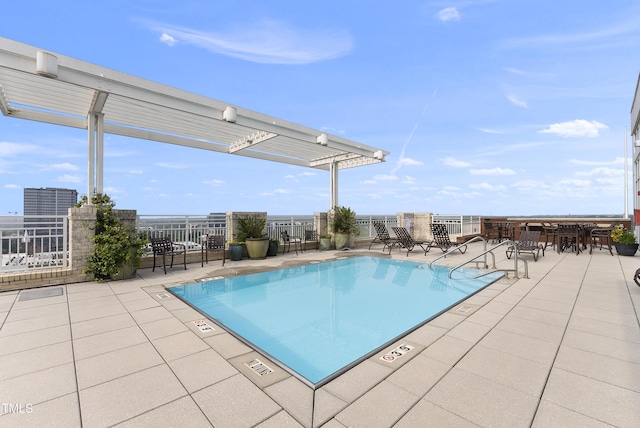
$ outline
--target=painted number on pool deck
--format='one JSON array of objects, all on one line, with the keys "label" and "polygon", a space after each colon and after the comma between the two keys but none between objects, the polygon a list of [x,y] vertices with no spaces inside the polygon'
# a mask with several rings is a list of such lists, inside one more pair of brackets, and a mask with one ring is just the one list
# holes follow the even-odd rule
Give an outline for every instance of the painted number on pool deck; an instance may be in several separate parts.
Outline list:
[{"label": "painted number on pool deck", "polygon": [[386,362],[394,362],[396,359],[401,357],[413,349],[414,349],[414,346],[405,344],[403,344],[383,355],[380,359]]}]

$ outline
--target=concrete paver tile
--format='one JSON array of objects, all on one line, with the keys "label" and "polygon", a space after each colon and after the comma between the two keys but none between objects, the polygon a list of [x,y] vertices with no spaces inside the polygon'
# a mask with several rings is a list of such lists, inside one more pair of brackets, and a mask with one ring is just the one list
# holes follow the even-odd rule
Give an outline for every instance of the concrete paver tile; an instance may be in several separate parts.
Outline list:
[{"label": "concrete paver tile", "polygon": [[255,428],[303,428],[303,426],[299,423],[285,411],[282,411],[271,417],[265,421],[255,426]]},{"label": "concrete paver tile", "polygon": [[79,339],[85,337],[122,329],[135,326],[135,322],[129,313],[122,313],[97,319],[89,320],[71,324],[72,335],[74,339]]},{"label": "concrete paver tile", "polygon": [[553,368],[547,386],[542,397],[542,401],[546,401],[609,424],[616,426],[635,427],[640,426],[640,393],[559,369]]},{"label": "concrete paver tile", "polygon": [[86,358],[76,362],[77,379],[79,388],[83,389],[146,369],[164,363],[164,361],[150,343],[146,342],[139,344]]},{"label": "concrete paver tile", "polygon": [[198,428],[208,428],[213,426],[207,419],[191,397],[183,397],[154,409],[114,426],[118,428],[160,427],[179,427]]},{"label": "concrete paver tile", "polygon": [[385,367],[379,364],[366,360],[322,387],[328,392],[349,403],[354,401],[391,373],[391,368]]},{"label": "concrete paver tile", "polygon": [[640,364],[640,344],[635,342],[630,342],[596,334],[568,329],[563,342],[563,346],[576,348],[626,361],[636,364]]},{"label": "concrete paver tile", "polygon": [[[8,379],[2,379],[0,382],[0,396],[3,403],[12,403],[23,404],[30,403],[35,405],[72,393],[76,393],[76,380],[73,362],[66,363]],[[3,414],[2,409],[0,406],[0,414]]]},{"label": "concrete paver tile", "polygon": [[212,349],[206,349],[206,350],[171,361],[169,365],[178,378],[187,390],[191,393],[238,374],[238,371],[229,363]]},{"label": "concrete paver tile", "polygon": [[177,379],[167,366],[163,364],[104,383],[80,391],[81,410],[83,426],[94,427],[107,427],[127,420],[185,396],[186,392]]},{"label": "concrete paver tile", "polygon": [[153,344],[166,361],[171,361],[189,355],[197,353],[210,348],[207,344],[194,333],[190,331],[187,331],[157,339],[152,341]]},{"label": "concrete paver tile", "polygon": [[544,400],[542,399],[531,428],[566,427],[593,428],[613,428],[613,426],[560,406],[554,404]]},{"label": "concrete paver tile", "polygon": [[0,355],[5,355],[10,352],[13,353],[71,340],[70,330],[68,325],[62,325],[60,326],[43,329],[7,336],[0,336]]},{"label": "concrete paver tile", "polygon": [[281,411],[281,407],[276,404],[271,398],[243,376],[239,374],[192,394],[193,398],[214,426],[251,427],[266,420]]},{"label": "concrete paver tile", "polygon": [[152,340],[182,332],[189,330],[184,324],[175,318],[171,317],[139,325],[148,338]]},{"label": "concrete paver tile", "polygon": [[70,341],[69,341],[27,350],[6,355],[0,357],[0,380],[5,380],[57,366],[69,363],[73,361],[73,355]]},{"label": "concrete paver tile", "polygon": [[120,349],[126,348],[134,345],[146,342],[147,339],[138,326],[134,326],[85,337],[74,340],[74,350],[76,362],[86,358]]},{"label": "concrete paver tile", "polygon": [[30,428],[37,427],[60,428],[72,428],[81,427],[80,415],[78,411],[79,406],[76,392],[45,402],[33,405],[31,413],[11,413],[0,416],[0,426],[16,428]]},{"label": "concrete paver tile", "polygon": [[430,402],[452,413],[481,426],[486,426],[512,428],[519,427],[529,427],[535,413],[538,401],[536,397],[497,383],[490,381],[485,378],[455,368],[441,380],[424,398]]},{"label": "concrete paver tile", "polygon": [[347,426],[356,428],[359,427],[388,427],[393,425],[397,421],[418,401],[417,397],[389,382],[383,381],[342,411],[336,417],[337,420]]},{"label": "concrete paver tile", "polygon": [[421,400],[403,416],[401,420],[392,427],[397,428],[407,428],[426,427],[430,426],[435,427],[477,428],[479,426],[456,415],[426,400]]},{"label": "concrete paver tile", "polygon": [[426,394],[451,368],[450,366],[420,354],[404,365],[403,370],[397,370],[386,380],[420,398]]}]

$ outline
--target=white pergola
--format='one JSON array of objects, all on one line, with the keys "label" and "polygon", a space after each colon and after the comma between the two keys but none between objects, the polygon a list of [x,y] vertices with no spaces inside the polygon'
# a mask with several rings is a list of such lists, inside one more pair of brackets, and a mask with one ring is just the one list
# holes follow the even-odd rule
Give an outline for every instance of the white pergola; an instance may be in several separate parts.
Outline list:
[{"label": "white pergola", "polygon": [[119,135],[324,170],[330,171],[330,209],[338,204],[338,170],[383,162],[388,152],[300,125],[223,102],[34,47],[4,38],[0,38],[0,109],[5,116],[25,119],[88,130],[88,195],[103,192],[104,133]]}]

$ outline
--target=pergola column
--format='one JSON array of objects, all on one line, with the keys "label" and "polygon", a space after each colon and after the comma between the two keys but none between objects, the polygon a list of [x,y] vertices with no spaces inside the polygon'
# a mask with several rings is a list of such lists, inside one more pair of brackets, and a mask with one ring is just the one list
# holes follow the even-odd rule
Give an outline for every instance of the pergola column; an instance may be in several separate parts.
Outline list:
[{"label": "pergola column", "polygon": [[94,195],[99,193],[103,193],[103,170],[104,148],[104,114],[92,112],[87,116],[88,130],[88,160],[87,195],[89,203]]},{"label": "pergola column", "polygon": [[330,176],[330,210],[333,210],[334,207],[338,206],[338,173],[339,169],[338,166],[338,162],[330,162],[330,170],[329,168]]}]

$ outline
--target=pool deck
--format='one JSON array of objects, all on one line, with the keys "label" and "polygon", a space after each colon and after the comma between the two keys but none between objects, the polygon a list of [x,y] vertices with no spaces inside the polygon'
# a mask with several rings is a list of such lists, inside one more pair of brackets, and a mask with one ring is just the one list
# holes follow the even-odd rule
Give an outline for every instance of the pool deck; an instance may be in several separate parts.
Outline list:
[{"label": "pool deck", "polygon": [[[499,281],[332,381],[316,393],[314,425],[328,428],[445,426],[468,427],[543,427],[640,426],[640,290],[631,276],[640,265],[640,256],[620,257],[601,250],[577,254],[548,251],[536,264],[529,258],[529,279]],[[348,252],[308,252],[265,259],[228,262],[223,270],[218,260],[202,267],[197,264],[173,268],[164,276],[162,269],[142,269],[134,279],[116,282],[71,284],[51,288],[0,293],[0,427],[105,427],[109,426],[270,427],[299,427],[311,425],[311,395],[303,384],[207,319],[213,331],[201,331],[197,322],[205,317],[166,292],[164,287],[195,282],[201,278],[233,275],[339,257]],[[379,356],[403,342],[416,347],[392,363],[383,362]],[[262,378],[241,363],[256,357],[275,370]],[[426,255],[415,251],[408,256],[411,261],[428,262],[442,253],[436,248]],[[496,253],[499,268],[513,266],[501,250]],[[62,288],[62,295],[45,297],[32,293]],[[468,255],[448,256],[443,263],[455,265]],[[381,246],[358,253],[382,256]],[[475,242],[466,254],[478,253],[483,245]],[[405,253],[392,252],[394,258],[406,259]]]}]

